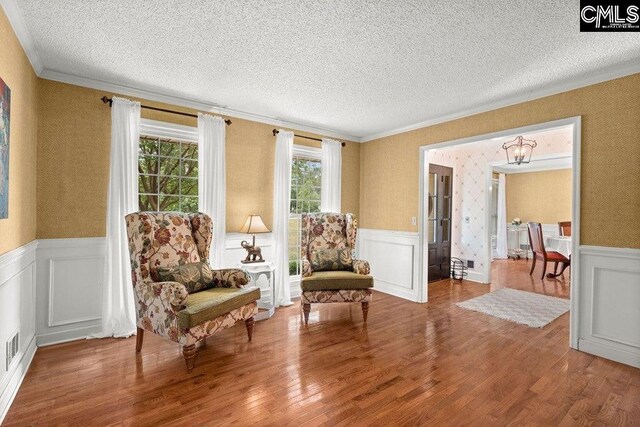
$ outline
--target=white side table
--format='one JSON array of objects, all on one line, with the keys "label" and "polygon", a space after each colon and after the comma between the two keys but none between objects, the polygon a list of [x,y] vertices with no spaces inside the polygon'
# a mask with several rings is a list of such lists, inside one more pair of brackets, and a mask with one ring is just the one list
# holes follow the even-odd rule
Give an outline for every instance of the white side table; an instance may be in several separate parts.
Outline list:
[{"label": "white side table", "polygon": [[[257,263],[240,264],[239,267],[247,273],[250,279],[249,287],[258,287],[261,292],[261,297],[258,302],[259,313],[255,316],[255,320],[264,320],[270,318],[275,312],[275,305],[273,288],[275,271],[275,265],[270,262],[259,262]],[[263,274],[266,280],[259,281]]]}]

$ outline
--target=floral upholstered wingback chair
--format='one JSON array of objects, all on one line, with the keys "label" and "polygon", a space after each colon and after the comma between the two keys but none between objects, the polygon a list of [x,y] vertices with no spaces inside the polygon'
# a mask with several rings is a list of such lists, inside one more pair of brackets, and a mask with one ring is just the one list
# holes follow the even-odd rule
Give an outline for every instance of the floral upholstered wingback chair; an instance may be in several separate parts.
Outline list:
[{"label": "floral upholstered wingback chair", "polygon": [[302,262],[301,299],[305,322],[307,325],[311,303],[323,303],[346,302],[361,303],[364,321],[366,322],[370,302],[372,298],[373,278],[369,275],[370,267],[367,261],[353,259],[356,243],[357,222],[355,216],[350,213],[310,213],[301,215],[301,258]]},{"label": "floral upholstered wingback chair", "polygon": [[210,246],[212,239],[212,222],[209,216],[201,213],[188,214],[179,212],[138,212],[125,216],[130,254],[132,279],[137,311],[137,353],[141,350],[145,330],[167,338],[182,345],[188,372],[194,368],[196,351],[195,344],[223,329],[233,326],[237,321],[244,320],[251,341],[254,323],[254,315],[258,312],[257,301],[261,296],[258,288],[246,289],[249,278],[242,270],[236,269],[211,270],[208,264]]}]

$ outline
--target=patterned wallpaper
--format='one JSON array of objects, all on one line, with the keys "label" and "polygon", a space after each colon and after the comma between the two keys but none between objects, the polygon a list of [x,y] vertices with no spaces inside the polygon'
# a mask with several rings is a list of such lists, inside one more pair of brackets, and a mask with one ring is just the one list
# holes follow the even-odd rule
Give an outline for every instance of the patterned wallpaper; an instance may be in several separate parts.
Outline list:
[{"label": "patterned wallpaper", "polygon": [[[506,164],[506,157],[502,145],[507,139],[503,139],[498,141],[490,140],[456,146],[430,150],[426,153],[428,162],[445,166],[453,167],[453,202],[452,225],[452,256],[475,261],[474,271],[481,272],[488,261],[485,257],[484,243],[485,229],[486,194],[490,189],[485,187],[487,169],[489,165]],[[532,159],[558,154],[572,153],[572,139],[571,128],[560,129],[532,134],[522,135],[528,139],[534,139],[538,144],[532,155]],[[464,221],[467,216],[470,222]]]}]

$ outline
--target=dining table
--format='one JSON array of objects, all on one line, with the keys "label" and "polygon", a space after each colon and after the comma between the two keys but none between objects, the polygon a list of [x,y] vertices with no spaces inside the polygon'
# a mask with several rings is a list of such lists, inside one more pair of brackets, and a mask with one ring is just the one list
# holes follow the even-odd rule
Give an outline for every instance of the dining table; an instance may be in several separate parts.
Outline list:
[{"label": "dining table", "polygon": [[571,258],[572,242],[572,238],[569,236],[548,236],[546,242],[545,249],[548,251],[554,251],[558,252],[563,255],[567,258]]},{"label": "dining table", "polygon": [[569,265],[570,265],[572,248],[572,240],[570,236],[549,236],[546,238],[545,249],[547,251],[554,251],[559,253],[568,259],[570,261],[567,263],[563,263],[562,270],[558,273],[548,273],[547,276],[549,278],[554,278],[560,276]]}]

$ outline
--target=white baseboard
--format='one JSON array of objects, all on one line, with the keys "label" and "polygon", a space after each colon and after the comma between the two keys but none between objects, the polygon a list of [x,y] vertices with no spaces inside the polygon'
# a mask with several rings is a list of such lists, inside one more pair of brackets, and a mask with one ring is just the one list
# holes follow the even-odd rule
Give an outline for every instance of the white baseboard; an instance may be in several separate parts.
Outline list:
[{"label": "white baseboard", "polygon": [[30,338],[29,343],[20,360],[14,367],[10,373],[8,381],[0,396],[0,423],[1,425],[26,375],[37,349],[35,335]]},{"label": "white baseboard", "polygon": [[[36,285],[35,266],[37,242],[34,241],[0,256],[0,424],[6,415],[28,369],[36,349],[35,330],[35,293]],[[5,344],[16,332],[19,334],[18,351],[7,368],[6,364]]]},{"label": "white baseboard", "polygon": [[75,328],[57,332],[44,333],[37,336],[37,343],[38,347],[42,347],[84,339],[95,333],[100,333],[102,329],[100,325],[88,326]]},{"label": "white baseboard", "polygon": [[466,280],[472,281],[474,282],[486,284],[485,280],[484,275],[481,271],[477,271],[469,269],[468,271],[467,269],[467,275]]},{"label": "white baseboard", "polygon": [[640,355],[636,352],[629,351],[623,348],[619,348],[615,345],[610,345],[605,343],[592,341],[584,339],[579,339],[579,350],[588,353],[604,358],[635,367],[640,369]]}]

